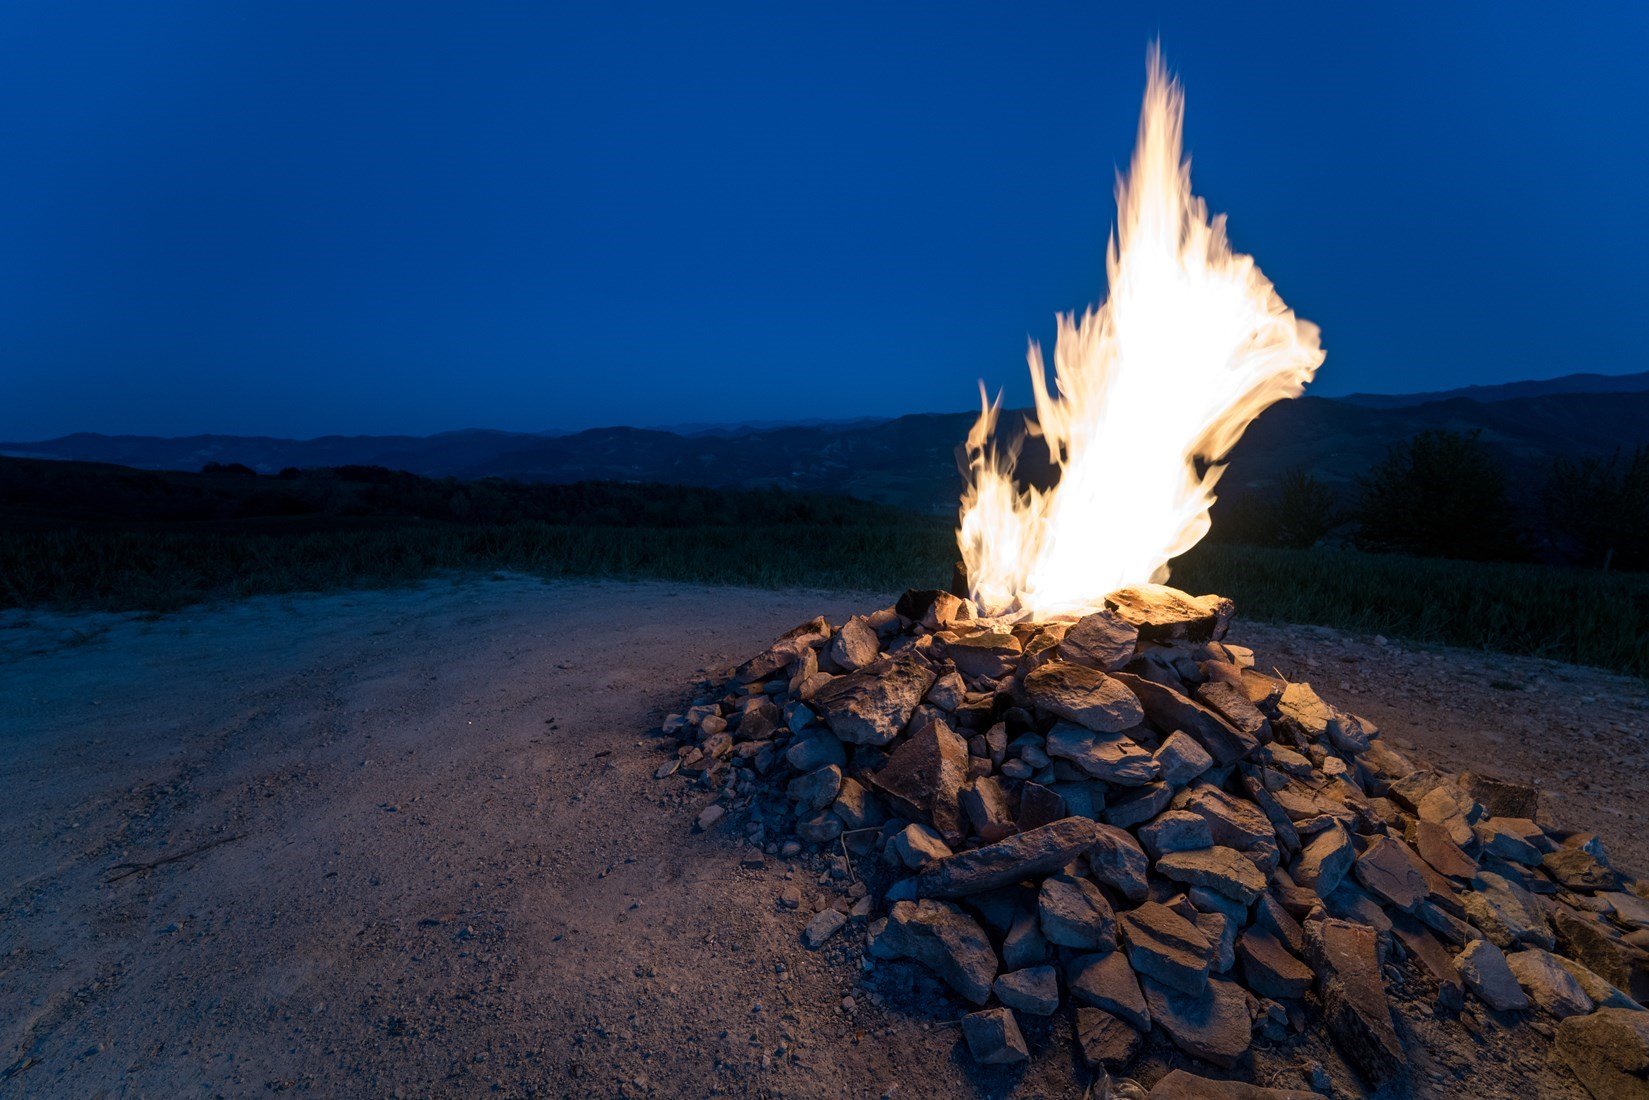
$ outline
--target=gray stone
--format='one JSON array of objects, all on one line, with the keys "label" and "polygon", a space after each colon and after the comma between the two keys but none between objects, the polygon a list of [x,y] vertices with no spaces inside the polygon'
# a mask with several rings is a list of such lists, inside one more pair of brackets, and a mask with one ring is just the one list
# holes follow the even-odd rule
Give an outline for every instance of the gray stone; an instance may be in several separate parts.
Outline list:
[{"label": "gray stone", "polygon": [[936,675],[918,655],[906,653],[895,657],[879,659],[863,669],[834,679],[813,693],[810,702],[841,741],[858,744],[883,745],[890,743],[903,731],[913,712],[933,683]]},{"label": "gray stone", "polygon": [[1083,951],[1110,950],[1116,945],[1116,922],[1114,913],[1097,886],[1089,879],[1056,874],[1044,880],[1038,894],[1039,921],[1043,935],[1050,943]]},{"label": "gray stone", "polygon": [[1153,755],[1128,737],[1120,734],[1097,734],[1071,722],[1060,721],[1049,732],[1046,743],[1046,750],[1049,756],[1069,761],[1089,776],[1122,786],[1140,786],[1151,782],[1159,776],[1160,769]]},{"label": "gray stone", "polygon": [[1423,860],[1441,875],[1456,879],[1468,880],[1477,874],[1478,864],[1453,841],[1448,830],[1434,822],[1416,821],[1412,837],[1417,851]]},{"label": "gray stone", "polygon": [[1474,825],[1474,833],[1481,848],[1481,854],[1537,867],[1542,861],[1542,851],[1531,841],[1542,833],[1532,820],[1509,818],[1488,818]]},{"label": "gray stone", "polygon": [[1334,918],[1311,922],[1307,942],[1330,1035],[1370,1085],[1377,1089],[1402,1076],[1408,1063],[1394,1026],[1384,987],[1373,928]]},{"label": "gray stone", "polygon": [[1119,923],[1123,941],[1126,945],[1128,961],[1135,973],[1153,978],[1179,990],[1193,994],[1202,991],[1207,981],[1214,948],[1196,926],[1166,906],[1153,902],[1146,903],[1120,916]]},{"label": "gray stone", "polygon": [[1539,905],[1529,893],[1503,877],[1488,871],[1482,871],[1473,880],[1474,888],[1461,896],[1461,904],[1468,920],[1491,942],[1503,949],[1509,949],[1520,943],[1529,943],[1547,949],[1554,947],[1554,937]]},{"label": "gray stone", "polygon": [[828,655],[840,668],[850,671],[858,670],[873,662],[879,654],[880,644],[876,632],[869,626],[864,618],[855,616],[841,627],[828,647]]},{"label": "gray stone", "polygon": [[944,654],[964,677],[997,680],[1015,668],[1023,652],[1022,644],[1010,632],[986,629],[946,640],[944,644]]},{"label": "gray stone", "polygon": [[1242,935],[1235,950],[1242,963],[1245,985],[1259,996],[1280,1000],[1302,1000],[1311,987],[1313,976],[1311,969],[1287,950],[1276,936],[1260,928],[1248,928]]},{"label": "gray stone", "polygon": [[1150,1014],[1136,975],[1123,952],[1113,951],[1102,954],[1076,955],[1067,965],[1067,983],[1074,998],[1081,1003],[1102,1009],[1119,1017],[1141,1031],[1149,1030],[1151,1023]]},{"label": "gray stone", "polygon": [[1095,732],[1118,733],[1138,726],[1144,720],[1144,713],[1137,698],[1121,682],[1095,669],[1062,661],[1050,661],[1033,670],[1023,681],[1024,690],[1034,705],[1042,710],[1059,716]]},{"label": "gray stone", "polygon": [[1454,961],[1454,953],[1449,950],[1417,919],[1407,914],[1399,914],[1393,919],[1394,931],[1411,957],[1415,958],[1438,986],[1437,1007],[1445,1011],[1458,1012],[1464,1005],[1464,986]]},{"label": "gray stone", "polygon": [[842,769],[834,765],[829,765],[793,779],[787,787],[788,797],[799,804],[799,809],[818,811],[830,806],[835,799],[843,780]]},{"label": "gray stone", "polygon": [[983,1064],[1011,1064],[1029,1060],[1029,1052],[1012,1012],[1005,1008],[994,1008],[972,1013],[962,1020],[963,1035],[973,1058]]},{"label": "gray stone", "polygon": [[900,900],[893,905],[885,927],[871,942],[871,954],[884,959],[909,958],[918,961],[939,976],[961,996],[976,1004],[983,1004],[989,998],[996,973],[996,954],[986,933],[973,919],[955,905],[944,901],[923,899],[914,901]]},{"label": "gray stone", "polygon": [[1000,780],[993,776],[984,776],[973,779],[960,793],[960,804],[975,832],[987,843],[993,843],[1009,836],[1017,831],[1007,793],[1003,788]]},{"label": "gray stone", "polygon": [[962,677],[955,671],[938,677],[925,696],[926,701],[946,712],[953,711],[964,702],[966,690]]},{"label": "gray stone", "polygon": [[1269,741],[1271,737],[1270,722],[1251,701],[1242,689],[1224,681],[1212,680],[1198,686],[1194,692],[1196,700],[1212,709],[1238,730],[1260,741]]},{"label": "gray stone", "polygon": [[1334,891],[1350,869],[1356,855],[1350,837],[1343,827],[1334,825],[1313,839],[1305,848],[1296,861],[1291,876],[1297,884],[1314,889],[1321,896],[1326,896]]},{"label": "gray stone", "polygon": [[883,767],[869,778],[870,784],[883,795],[897,812],[910,819],[929,823],[953,846],[966,834],[959,796],[969,768],[966,742],[940,720],[925,723],[896,747]]},{"label": "gray stone", "polygon": [[797,825],[797,834],[802,840],[812,844],[823,846],[831,843],[841,836],[844,828],[842,820],[830,810],[823,810],[811,817],[800,820]]},{"label": "gray stone", "polygon": [[805,927],[802,936],[802,941],[808,949],[816,950],[848,922],[847,914],[833,908],[827,908],[816,914]]},{"label": "gray stone", "polygon": [[1428,896],[1429,890],[1416,858],[1402,841],[1382,835],[1372,838],[1364,852],[1355,859],[1354,872],[1359,882],[1378,899],[1401,910],[1411,911]]},{"label": "gray stone", "polygon": [[1578,981],[1551,953],[1537,948],[1529,948],[1508,954],[1506,961],[1511,972],[1533,1002],[1558,1019],[1590,1013],[1596,1005]]},{"label": "gray stone", "polygon": [[1204,849],[1167,853],[1157,860],[1154,868],[1158,874],[1175,881],[1208,888],[1245,905],[1251,904],[1265,891],[1266,876],[1241,852],[1221,845]]},{"label": "gray stone", "polygon": [[1165,585],[1141,584],[1117,590],[1105,597],[1105,605],[1120,621],[1135,627],[1144,641],[1205,641],[1222,639],[1234,613],[1232,600],[1215,595],[1193,596]]},{"label": "gray stone", "polygon": [[997,998],[1008,1007],[1031,1015],[1048,1016],[1057,1011],[1060,1002],[1057,972],[1053,966],[1042,965],[999,974],[993,985]]},{"label": "gray stone", "polygon": [[1606,1007],[1590,1015],[1567,1018],[1557,1026],[1552,1056],[1568,1067],[1596,1100],[1649,1100],[1649,1013]]},{"label": "gray stone", "polygon": [[1098,829],[1098,837],[1087,853],[1090,872],[1101,883],[1117,891],[1130,901],[1143,901],[1148,892],[1147,876],[1148,862],[1145,853],[1133,836],[1124,829],[1111,825],[1100,825]]},{"label": "gray stone", "polygon": [[1210,783],[1199,782],[1178,793],[1172,803],[1174,808],[1197,814],[1208,822],[1214,843],[1240,850],[1247,850],[1258,844],[1274,841],[1275,831],[1269,820],[1253,803],[1239,799]]},{"label": "gray stone", "polygon": [[933,860],[944,858],[953,854],[951,850],[931,827],[918,823],[911,823],[888,839],[888,846],[902,865],[915,871]]},{"label": "gray stone", "polygon": [[1207,819],[1197,814],[1182,810],[1169,810],[1139,828],[1138,835],[1141,844],[1155,859],[1172,852],[1190,851],[1212,847],[1214,840]]},{"label": "gray stone", "polygon": [[1163,1029],[1176,1046],[1190,1055],[1226,1069],[1232,1068],[1250,1047],[1252,1027],[1247,1005],[1248,995],[1236,982],[1222,978],[1210,978],[1200,992],[1191,994],[1145,977],[1142,986],[1154,1025]]},{"label": "gray stone", "polygon": [[1012,971],[1036,966],[1046,962],[1048,955],[1048,944],[1041,931],[1037,916],[1034,912],[1022,911],[1016,915],[1003,941],[1002,954],[1004,964]]},{"label": "gray stone", "polygon": [[1127,1023],[1102,1009],[1083,1006],[1077,1009],[1076,1024],[1077,1039],[1086,1065],[1093,1072],[1100,1073],[1123,1072],[1137,1057],[1144,1042],[1140,1033]]},{"label": "gray stone", "polygon": [[1059,656],[1065,661],[1107,672],[1119,669],[1133,658],[1139,635],[1137,628],[1125,622],[1112,611],[1103,610],[1084,617],[1066,631],[1058,647]]},{"label": "gray stone", "polygon": [[843,778],[832,805],[833,812],[843,820],[845,830],[866,829],[881,825],[886,818],[877,799],[853,778]]},{"label": "gray stone", "polygon": [[917,891],[924,897],[956,897],[987,891],[1058,871],[1099,840],[1100,824],[1084,818],[1070,817],[1041,828],[1018,834],[1001,841],[935,861],[922,869],[917,878]]},{"label": "gray stone", "polygon": [[1219,766],[1234,764],[1259,747],[1254,737],[1239,730],[1210,708],[1190,699],[1171,688],[1139,676],[1118,672],[1113,676],[1137,696],[1151,726],[1165,732],[1182,731],[1197,741]]},{"label": "gray stone", "polygon": [[1455,963],[1468,988],[1495,1011],[1515,1011],[1528,1008],[1530,1002],[1508,964],[1506,957],[1500,948],[1485,940],[1473,940],[1456,956]]},{"label": "gray stone", "polygon": [[1160,779],[1174,786],[1181,786],[1203,774],[1213,766],[1214,760],[1197,741],[1184,732],[1174,731],[1162,741],[1154,756],[1160,769]]},{"label": "gray stone", "polygon": [[1142,787],[1126,789],[1117,796],[1109,799],[1103,812],[1105,821],[1115,826],[1125,828],[1132,827],[1155,817],[1167,808],[1174,795],[1174,788],[1160,781]]},{"label": "gray stone", "polygon": [[845,766],[846,756],[842,743],[835,735],[824,729],[817,729],[796,738],[785,752],[785,759],[790,768],[796,771],[806,773],[828,765]]}]

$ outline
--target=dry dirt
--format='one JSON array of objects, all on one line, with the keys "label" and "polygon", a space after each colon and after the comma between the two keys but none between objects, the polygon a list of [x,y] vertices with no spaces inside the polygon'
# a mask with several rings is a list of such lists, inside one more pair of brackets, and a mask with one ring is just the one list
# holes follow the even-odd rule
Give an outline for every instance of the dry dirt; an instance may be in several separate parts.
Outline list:
[{"label": "dry dirt", "polygon": [[[796,942],[810,909],[832,898],[845,867],[820,858],[788,863],[739,844],[732,829],[690,833],[705,794],[650,778],[666,746],[648,733],[698,678],[747,655],[799,620],[886,604],[881,596],[492,577],[390,591],[263,599],[165,617],[0,617],[0,852],[5,918],[0,924],[0,1096],[492,1095],[1081,1096],[1086,1082],[1062,1020],[1029,1032],[1037,1056],[1028,1070],[977,1070],[959,1045],[955,1006],[904,963],[858,979],[863,931],[852,926],[816,954]],[[1558,818],[1604,833],[1618,865],[1649,868],[1641,817],[1649,701],[1642,682],[1541,662],[1390,645],[1308,629],[1242,625],[1233,637],[1258,649],[1262,665],[1313,681],[1328,698],[1379,721],[1390,738],[1452,768],[1475,767],[1541,782]],[[1417,1094],[1479,1098],[1582,1095],[1568,1078],[1544,1069],[1544,1041],[1508,1041],[1503,1021],[1477,1016],[1475,1031],[1429,1023],[1420,993],[1401,1009],[1415,1037]],[[1256,1053],[1259,1074],[1292,1087],[1313,1059],[1350,1087],[1330,1049],[1314,1040]],[[1166,1062],[1156,1046],[1138,1075],[1149,1082]],[[802,887],[801,912],[777,903],[787,885]]]}]

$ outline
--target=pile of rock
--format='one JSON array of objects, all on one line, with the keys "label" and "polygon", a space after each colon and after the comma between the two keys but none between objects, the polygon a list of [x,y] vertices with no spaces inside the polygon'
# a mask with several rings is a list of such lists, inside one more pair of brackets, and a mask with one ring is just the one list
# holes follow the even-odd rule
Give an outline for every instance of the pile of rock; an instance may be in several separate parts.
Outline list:
[{"label": "pile of rock", "polygon": [[[1228,1071],[1240,1066],[1256,1035],[1278,1041],[1319,1022],[1370,1087],[1403,1077],[1407,1058],[1387,998],[1388,977],[1423,975],[1442,1015],[1459,1011],[1472,996],[1497,1013],[1542,1013],[1556,1019],[1554,1051],[1597,1097],[1649,1096],[1649,899],[1610,865],[1597,836],[1565,832],[1544,817],[1533,788],[1480,775],[1452,776],[1417,767],[1383,742],[1372,723],[1325,703],[1310,687],[1259,672],[1249,650],[1224,642],[1232,603],[1153,585],[1115,592],[1102,611],[1077,619],[1007,624],[977,619],[969,602],[942,591],[908,591],[895,606],[832,628],[821,617],[794,629],[664,723],[680,743],[658,776],[683,775],[718,793],[698,821],[706,829],[730,813],[753,843],[786,856],[825,847],[879,857],[879,870],[849,913],[825,909],[803,935],[816,948],[854,918],[865,920],[871,957],[917,960],[978,1009],[962,1021],[968,1048],[983,1063],[1011,1062],[1028,1057],[1018,1020],[1073,1007],[1077,1041],[1096,1074],[1124,1072],[1156,1029],[1187,1054]],[[1150,1095],[1199,1095],[1196,1077],[1171,1073]]]}]

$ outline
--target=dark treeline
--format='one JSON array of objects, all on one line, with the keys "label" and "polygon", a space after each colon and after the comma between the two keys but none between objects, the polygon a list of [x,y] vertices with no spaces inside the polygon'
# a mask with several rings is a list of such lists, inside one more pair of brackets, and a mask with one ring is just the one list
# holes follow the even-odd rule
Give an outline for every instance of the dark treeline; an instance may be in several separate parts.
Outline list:
[{"label": "dark treeline", "polygon": [[1287,474],[1272,492],[1229,496],[1216,506],[1213,537],[1223,542],[1300,549],[1322,546],[1481,562],[1541,562],[1623,570],[1649,570],[1649,447],[1616,453],[1608,459],[1554,460],[1540,486],[1511,485],[1504,469],[1476,434],[1438,430],[1421,433],[1391,448],[1385,459],[1349,488],[1339,490],[1301,469]]}]

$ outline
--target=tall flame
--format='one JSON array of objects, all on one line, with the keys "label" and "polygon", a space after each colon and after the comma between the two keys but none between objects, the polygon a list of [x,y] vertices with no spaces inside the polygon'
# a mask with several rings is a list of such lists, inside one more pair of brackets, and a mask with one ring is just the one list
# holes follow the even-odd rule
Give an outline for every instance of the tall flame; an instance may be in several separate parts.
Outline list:
[{"label": "tall flame", "polygon": [[1045,616],[1091,610],[1119,586],[1167,579],[1167,562],[1205,536],[1222,461],[1257,414],[1278,401],[1299,395],[1324,358],[1316,325],[1296,319],[1249,256],[1231,251],[1223,215],[1210,220],[1205,203],[1190,191],[1189,162],[1182,159],[1183,92],[1152,47],[1135,153],[1127,176],[1117,183],[1118,222],[1106,255],[1110,298],[1081,316],[1059,315],[1054,358],[1056,393],[1049,394],[1041,349],[1032,343],[1028,356],[1037,414],[1030,430],[1043,436],[1061,476],[1051,490],[1017,489],[1013,477],[1016,453],[999,451],[990,441],[1000,405],[986,401],[967,441],[971,481],[963,497],[959,541],[974,597],[985,614]]}]

